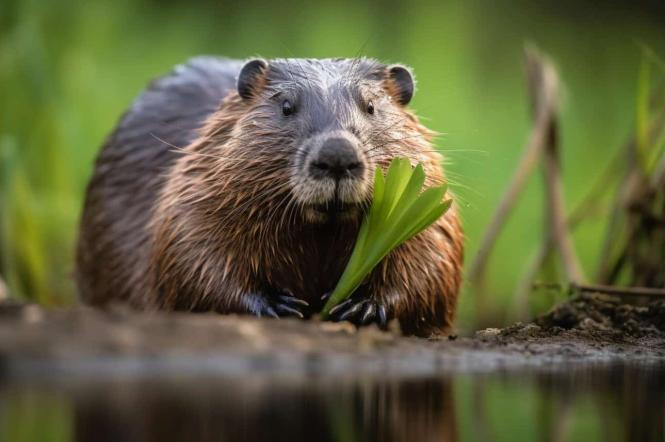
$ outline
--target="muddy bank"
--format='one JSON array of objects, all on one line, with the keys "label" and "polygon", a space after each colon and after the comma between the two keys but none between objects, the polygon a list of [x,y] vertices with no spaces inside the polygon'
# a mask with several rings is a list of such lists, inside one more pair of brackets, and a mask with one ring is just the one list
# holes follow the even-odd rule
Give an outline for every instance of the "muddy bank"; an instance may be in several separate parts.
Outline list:
[{"label": "muddy bank", "polygon": [[640,300],[640,302],[627,303],[616,297],[599,294],[583,294],[557,306],[547,313],[528,323],[518,323],[503,329],[488,329],[476,333],[476,341],[482,341],[484,345],[521,349],[539,355],[547,355],[553,352],[559,352],[574,359],[583,359],[600,357],[604,354],[610,357],[628,360],[642,360],[661,359],[665,357],[665,300]]},{"label": "muddy bank", "polygon": [[549,370],[572,364],[623,362],[647,363],[665,361],[665,301],[642,306],[622,306],[611,298],[586,295],[576,299],[527,324],[517,324],[504,329],[486,329],[471,337],[429,340],[403,337],[397,331],[383,332],[375,328],[356,329],[348,324],[284,319],[276,320],[209,314],[188,314],[140,313],[121,308],[100,311],[81,306],[68,309],[48,311],[37,306],[6,303],[0,304],[0,373],[8,377],[74,375],[78,377],[99,376],[239,375],[269,373],[287,376],[370,374],[393,375],[427,375],[435,373],[484,372],[502,369],[535,368]]}]

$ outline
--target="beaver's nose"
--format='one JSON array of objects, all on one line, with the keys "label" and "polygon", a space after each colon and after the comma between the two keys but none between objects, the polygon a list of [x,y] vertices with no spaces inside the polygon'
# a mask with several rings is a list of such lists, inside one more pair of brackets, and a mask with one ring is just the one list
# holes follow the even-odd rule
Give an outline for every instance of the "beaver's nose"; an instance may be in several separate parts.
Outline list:
[{"label": "beaver's nose", "polygon": [[345,177],[357,177],[362,171],[362,163],[359,158],[357,151],[353,144],[348,140],[344,138],[330,138],[323,143],[317,155],[311,163],[310,170],[310,174],[315,178],[323,178],[328,177],[339,180]]}]

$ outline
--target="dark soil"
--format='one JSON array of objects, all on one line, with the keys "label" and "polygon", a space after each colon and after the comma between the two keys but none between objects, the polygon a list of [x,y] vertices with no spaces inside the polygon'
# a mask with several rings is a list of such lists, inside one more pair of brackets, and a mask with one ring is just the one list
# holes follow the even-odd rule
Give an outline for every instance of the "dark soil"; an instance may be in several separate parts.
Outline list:
[{"label": "dark soil", "polygon": [[602,339],[615,342],[632,342],[636,339],[647,337],[665,337],[665,300],[654,300],[640,304],[627,304],[616,297],[597,295],[582,295],[566,303],[560,305],[544,316],[537,318],[535,322],[545,330],[554,331],[558,329],[574,330],[581,336],[586,336],[590,339]]},{"label": "dark soil", "polygon": [[46,310],[36,306],[8,302],[0,303],[0,376],[55,376],[59,375],[94,376],[153,376],[157,375],[274,373],[287,376],[300,375],[357,375],[379,373],[383,375],[417,375],[450,372],[474,372],[516,368],[554,369],[576,363],[647,362],[665,361],[665,301],[653,301],[638,305],[621,304],[618,299],[597,295],[585,295],[573,299],[530,323],[519,323],[504,329],[488,329],[477,332],[474,337],[423,339],[401,336],[398,330],[383,332],[373,327],[357,330],[349,324],[285,319],[277,320],[209,314],[157,313],[141,313],[118,307],[103,311],[81,306],[59,310]]},{"label": "dark soil", "polygon": [[547,313],[528,323],[518,323],[500,330],[487,329],[476,333],[476,338],[485,342],[492,342],[498,346],[522,346],[540,354],[559,350],[563,353],[583,358],[588,356],[597,355],[597,351],[627,359],[660,359],[665,357],[665,300],[651,300],[643,299],[628,303],[618,297],[596,294],[583,294],[557,306]]}]

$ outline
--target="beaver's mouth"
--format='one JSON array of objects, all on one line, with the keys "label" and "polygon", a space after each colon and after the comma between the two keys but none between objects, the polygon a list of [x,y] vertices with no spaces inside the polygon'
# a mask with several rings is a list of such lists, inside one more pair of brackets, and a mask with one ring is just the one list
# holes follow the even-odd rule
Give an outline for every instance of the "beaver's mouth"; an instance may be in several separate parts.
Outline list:
[{"label": "beaver's mouth", "polygon": [[346,212],[350,211],[357,207],[358,205],[354,203],[350,203],[339,201],[333,201],[333,202],[322,204],[313,204],[311,207],[313,210],[322,214],[326,214],[330,215],[335,214],[342,214]]},{"label": "beaver's mouth", "polygon": [[332,202],[324,203],[310,204],[305,211],[307,218],[311,221],[316,223],[335,222],[344,222],[356,219],[361,213],[361,205],[358,203],[351,203],[339,201],[330,201]]}]

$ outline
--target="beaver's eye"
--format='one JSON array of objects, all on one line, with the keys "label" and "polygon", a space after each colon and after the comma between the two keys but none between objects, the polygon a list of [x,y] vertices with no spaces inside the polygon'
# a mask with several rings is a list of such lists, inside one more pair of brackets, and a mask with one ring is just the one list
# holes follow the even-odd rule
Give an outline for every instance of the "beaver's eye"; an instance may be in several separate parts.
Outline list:
[{"label": "beaver's eye", "polygon": [[367,105],[367,113],[371,115],[375,114],[374,113],[374,106],[372,101],[369,101]]},{"label": "beaver's eye", "polygon": [[291,104],[289,100],[284,100],[282,104],[282,111],[284,116],[288,116],[293,114],[295,111],[295,107]]}]

